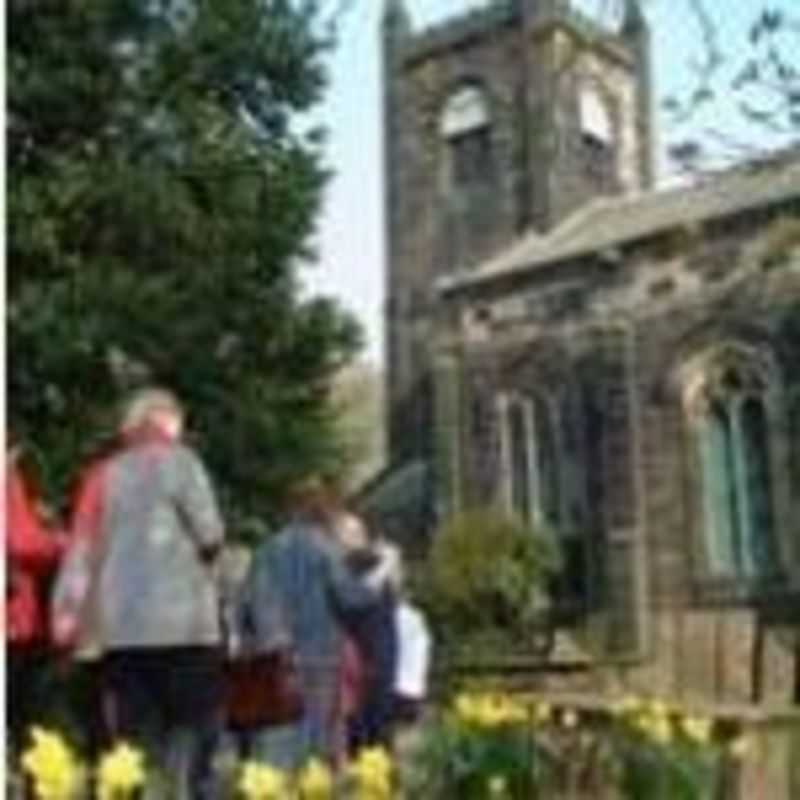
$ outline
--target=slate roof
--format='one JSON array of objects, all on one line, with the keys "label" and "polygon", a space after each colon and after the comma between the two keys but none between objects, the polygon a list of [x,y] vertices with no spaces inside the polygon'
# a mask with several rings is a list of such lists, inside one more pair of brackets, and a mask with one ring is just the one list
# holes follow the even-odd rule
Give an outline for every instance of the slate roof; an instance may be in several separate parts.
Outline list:
[{"label": "slate roof", "polygon": [[549,234],[543,235],[534,232],[524,235],[507,249],[473,270],[444,278],[439,285],[440,291],[445,294],[502,277],[616,247],[689,223],[724,218],[751,209],[800,198],[800,156],[788,159],[739,168],[687,187],[639,194],[598,198],[570,216]]},{"label": "slate roof", "polygon": [[375,476],[353,499],[360,512],[366,515],[369,521],[379,526],[383,534],[407,551],[412,551],[423,546],[436,524],[433,491],[434,487],[432,465],[426,461],[415,459],[403,463],[390,465]]}]

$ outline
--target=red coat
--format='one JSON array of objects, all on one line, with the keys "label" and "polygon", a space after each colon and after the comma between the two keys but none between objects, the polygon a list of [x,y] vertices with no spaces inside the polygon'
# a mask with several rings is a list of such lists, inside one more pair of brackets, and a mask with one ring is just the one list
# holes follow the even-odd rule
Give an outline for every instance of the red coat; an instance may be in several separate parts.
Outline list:
[{"label": "red coat", "polygon": [[[106,458],[97,458],[82,474],[73,498],[69,541],[63,567],[66,571],[60,577],[51,600],[51,636],[53,647],[62,650],[72,650],[87,638],[87,631],[92,629],[96,607],[91,598],[95,596],[90,573],[86,572],[88,565],[86,561],[87,553],[94,549],[101,531],[103,493]],[[89,551],[84,547],[88,541]]]},{"label": "red coat", "polygon": [[14,465],[8,468],[7,480],[6,532],[7,552],[7,600],[6,604],[7,642],[17,646],[30,646],[47,640],[48,625],[44,603],[42,581],[55,569],[62,550],[62,542],[47,531],[35,507],[35,502],[18,467]]}]

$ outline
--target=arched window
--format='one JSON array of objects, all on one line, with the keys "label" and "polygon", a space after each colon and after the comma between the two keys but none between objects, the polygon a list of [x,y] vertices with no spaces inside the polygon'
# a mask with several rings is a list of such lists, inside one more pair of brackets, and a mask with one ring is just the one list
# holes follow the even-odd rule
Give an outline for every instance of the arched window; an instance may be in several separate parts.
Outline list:
[{"label": "arched window", "polygon": [[491,120],[487,98],[482,90],[474,86],[463,86],[452,94],[445,103],[440,122],[440,134],[447,145],[448,153],[450,182],[456,186],[467,186],[483,182],[491,175],[492,163],[491,130]]},{"label": "arched window", "polygon": [[561,524],[563,464],[558,433],[558,426],[552,405],[542,396],[515,395],[505,398],[501,406],[503,413],[502,425],[507,478],[506,497],[509,508],[525,520],[557,530]]},{"label": "arched window", "polygon": [[579,111],[581,156],[585,173],[603,188],[610,188],[613,184],[616,172],[616,149],[614,124],[609,102],[598,87],[590,83],[581,87],[579,95]]},{"label": "arched window", "polygon": [[773,505],[768,404],[769,381],[763,373],[746,362],[727,364],[708,364],[705,375],[694,382],[689,399],[689,412],[693,420],[701,470],[703,525],[706,560],[711,574],[716,577],[754,579],[774,575],[779,567],[775,544],[775,525]]}]

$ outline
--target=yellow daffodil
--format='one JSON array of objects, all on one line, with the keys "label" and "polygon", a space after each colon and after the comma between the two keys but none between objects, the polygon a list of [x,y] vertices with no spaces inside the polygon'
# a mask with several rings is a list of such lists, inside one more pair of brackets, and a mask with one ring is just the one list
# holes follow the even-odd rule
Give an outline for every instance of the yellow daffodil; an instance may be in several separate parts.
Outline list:
[{"label": "yellow daffodil", "polygon": [[673,710],[664,700],[654,699],[647,706],[648,713],[657,718],[661,717],[662,718],[667,717]]},{"label": "yellow daffodil", "polygon": [[577,727],[579,720],[577,712],[572,709],[566,709],[562,711],[561,718],[561,723],[563,727],[571,730]]},{"label": "yellow daffodil", "polygon": [[145,779],[144,758],[141,752],[124,743],[120,743],[113,750],[102,757],[97,772],[99,800],[125,800],[144,785]]},{"label": "yellow daffodil", "polygon": [[329,768],[317,760],[312,760],[301,772],[297,780],[297,786],[300,800],[328,800],[332,797],[333,789],[333,777]]},{"label": "yellow daffodil", "polygon": [[743,759],[751,752],[753,747],[751,739],[745,735],[741,735],[732,740],[729,746],[729,751],[732,757],[736,759]]},{"label": "yellow daffodil", "polygon": [[289,793],[288,788],[288,781],[284,773],[270,766],[256,763],[247,763],[242,768],[237,785],[238,793],[246,800],[285,800]]},{"label": "yellow daffodil", "polygon": [[355,784],[356,796],[357,800],[390,800],[392,792],[392,766],[391,761],[385,750],[381,748],[368,748],[361,751],[357,758],[349,768],[349,773]]},{"label": "yellow daffodil", "polygon": [[80,779],[80,768],[73,754],[65,742],[56,734],[35,726],[31,732],[33,741],[22,757],[22,769],[32,778],[34,795],[39,800],[68,800],[75,795]]},{"label": "yellow daffodil", "polygon": [[493,729],[505,726],[522,724],[529,720],[528,710],[523,703],[507,695],[486,693],[482,694],[463,694],[456,698],[454,706],[456,719],[465,726],[480,729]]},{"label": "yellow daffodil", "polygon": [[508,795],[508,784],[506,778],[502,776],[496,775],[490,777],[487,782],[488,793],[490,800],[504,800]]},{"label": "yellow daffodil", "polygon": [[[660,699],[644,700],[630,694],[612,707],[612,713],[635,731],[660,745],[666,745],[672,740],[674,732],[673,718],[677,712],[673,706]],[[693,734],[699,736],[702,732],[701,725],[693,724],[689,727]]]},{"label": "yellow daffodil", "polygon": [[658,744],[664,745],[669,743],[672,737],[672,728],[669,718],[665,716],[659,715],[650,718],[647,722],[644,728],[644,732],[648,734],[652,740]]},{"label": "yellow daffodil", "polygon": [[639,713],[643,706],[643,701],[638,697],[634,695],[627,695],[613,705],[611,710],[614,715],[622,717],[630,717]]},{"label": "yellow daffodil", "polygon": [[531,716],[532,722],[537,725],[545,725],[551,721],[553,713],[552,707],[548,703],[541,701],[533,703]]},{"label": "yellow daffodil", "polygon": [[708,718],[688,715],[681,720],[681,728],[688,739],[697,744],[707,744],[710,740],[713,727],[713,721]]}]

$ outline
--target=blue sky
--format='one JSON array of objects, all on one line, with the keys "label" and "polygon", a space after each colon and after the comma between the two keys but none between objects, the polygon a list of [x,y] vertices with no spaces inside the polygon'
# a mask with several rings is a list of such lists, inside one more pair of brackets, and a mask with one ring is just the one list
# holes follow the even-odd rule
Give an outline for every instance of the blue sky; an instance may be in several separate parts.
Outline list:
[{"label": "blue sky", "polygon": [[[332,86],[320,115],[330,132],[328,158],[337,176],[329,186],[319,232],[320,263],[307,273],[308,290],[336,296],[359,317],[365,328],[367,341],[365,358],[376,363],[382,363],[383,332],[382,325],[384,254],[380,49],[379,31],[383,0],[355,0],[343,22],[340,45],[331,63]],[[690,8],[691,0],[649,0],[645,9],[653,30],[654,68],[657,96],[664,98],[694,84],[692,64],[703,56],[701,28]],[[662,178],[668,174],[665,145],[688,133],[713,128],[739,139],[755,135],[744,126],[730,96],[716,100],[688,124],[679,129],[661,112],[659,123]],[[734,55],[746,48],[748,27],[752,20],[753,0],[705,0],[712,12],[720,43],[725,53]],[[417,27],[455,15],[467,7],[484,5],[486,0],[405,0]],[[618,0],[572,0],[576,4],[593,13],[610,14]],[[798,0],[773,0],[770,6],[790,11]],[[733,63],[721,68],[727,79],[732,75]]]}]

